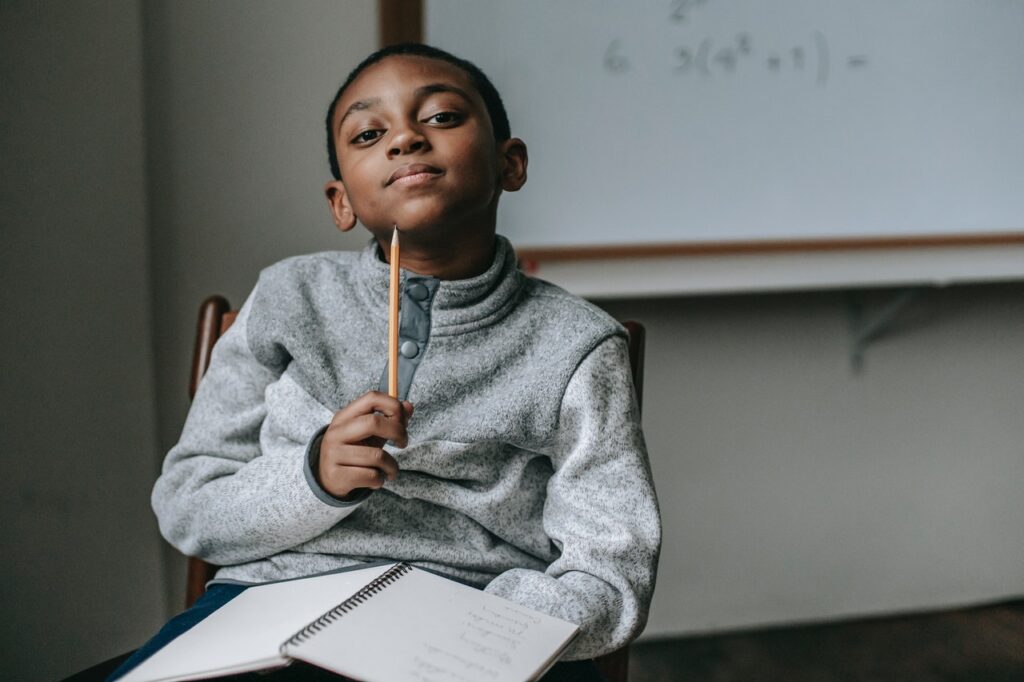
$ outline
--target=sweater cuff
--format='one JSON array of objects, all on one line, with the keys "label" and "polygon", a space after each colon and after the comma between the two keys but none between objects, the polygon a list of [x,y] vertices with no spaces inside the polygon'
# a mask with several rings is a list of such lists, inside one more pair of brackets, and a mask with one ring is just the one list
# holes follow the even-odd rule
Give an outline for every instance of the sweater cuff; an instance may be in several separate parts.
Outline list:
[{"label": "sweater cuff", "polygon": [[303,467],[305,479],[311,490],[318,499],[327,504],[334,507],[351,507],[359,505],[368,498],[373,491],[366,489],[343,500],[332,495],[323,488],[318,481],[314,472],[319,468],[320,446],[329,424],[320,428],[313,436],[306,450]]}]

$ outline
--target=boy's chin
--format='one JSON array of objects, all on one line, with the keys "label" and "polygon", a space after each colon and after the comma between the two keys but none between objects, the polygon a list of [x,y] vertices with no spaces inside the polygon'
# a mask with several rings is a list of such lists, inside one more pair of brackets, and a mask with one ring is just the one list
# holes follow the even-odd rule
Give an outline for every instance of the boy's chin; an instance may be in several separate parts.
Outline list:
[{"label": "boy's chin", "polygon": [[457,236],[451,233],[467,229],[475,232],[479,227],[493,222],[494,208],[481,197],[449,197],[438,194],[430,194],[422,196],[408,197],[401,201],[394,202],[387,213],[374,222],[379,229],[370,229],[373,234],[390,236],[396,224],[401,233],[419,234],[425,237]]},{"label": "boy's chin", "polygon": [[367,226],[367,228],[373,236],[379,240],[390,241],[392,237],[393,231],[397,225],[401,235],[411,237],[426,237],[430,235],[440,235],[443,231],[442,227],[434,223],[429,223],[421,221],[416,221],[404,220],[388,224],[384,224],[372,227]]},{"label": "boy's chin", "polygon": [[[437,239],[458,238],[459,225],[478,223],[475,221],[465,221],[449,216],[428,216],[420,215],[396,216],[394,222],[379,224],[373,227],[367,226],[370,232],[379,239],[390,240],[396,225],[402,236],[408,236],[409,240],[428,242]],[[482,219],[479,224],[485,224]]]}]

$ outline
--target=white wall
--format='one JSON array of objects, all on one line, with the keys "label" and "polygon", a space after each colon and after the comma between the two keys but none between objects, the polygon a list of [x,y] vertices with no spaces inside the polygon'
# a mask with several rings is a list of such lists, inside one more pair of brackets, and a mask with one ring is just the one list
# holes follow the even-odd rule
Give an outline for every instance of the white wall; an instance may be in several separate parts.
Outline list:
[{"label": "white wall", "polygon": [[[153,0],[144,3],[149,196],[153,251],[156,350],[160,446],[163,452],[176,442],[187,410],[187,380],[199,304],[209,293],[225,294],[236,308],[241,305],[263,267],[290,255],[327,249],[361,248],[367,237],[355,232],[342,235],[330,220],[321,188],[330,177],[325,150],[324,116],[335,91],[349,71],[377,46],[376,0],[286,2],[226,0],[216,2]],[[184,562],[174,549],[166,552],[168,609],[181,607],[184,584]]]},{"label": "white wall", "polygon": [[140,632],[153,630],[163,619],[158,537],[148,502],[149,484],[157,470],[145,192],[144,169],[141,22],[136,1],[98,3],[4,2],[0,7],[0,222],[3,231],[0,252],[0,462],[0,545],[4,550],[0,568],[0,659],[5,680],[52,680],[137,646]]},{"label": "white wall", "polygon": [[178,433],[187,405],[185,394],[196,310],[203,295],[220,291],[239,304],[262,266],[294,252],[360,246],[363,237],[344,239],[328,220],[320,189],[328,176],[321,132],[323,112],[341,78],[376,44],[376,2],[150,2],[125,1],[104,3],[6,2],[0,6],[0,160],[2,348],[0,440],[3,566],[0,593],[5,612],[0,629],[4,676],[21,680],[52,680],[137,646],[182,604],[183,561],[163,549],[147,499],[164,453]]},{"label": "white wall", "polygon": [[887,334],[867,348],[861,373],[850,369],[847,306],[851,299],[863,303],[869,316],[877,314],[898,292],[818,293],[607,302],[603,305],[615,315],[643,320],[648,330],[644,421],[666,529],[658,585],[647,636],[925,609],[1024,595],[1024,505],[1019,497],[1024,468],[1024,284],[927,289],[896,317]]}]

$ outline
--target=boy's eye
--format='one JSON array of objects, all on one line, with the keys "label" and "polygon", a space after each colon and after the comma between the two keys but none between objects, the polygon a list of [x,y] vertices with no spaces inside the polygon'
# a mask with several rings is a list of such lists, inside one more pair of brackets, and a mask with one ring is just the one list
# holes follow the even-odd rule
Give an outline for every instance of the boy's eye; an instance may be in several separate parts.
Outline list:
[{"label": "boy's eye", "polygon": [[381,131],[377,130],[366,130],[359,133],[352,139],[352,143],[358,144],[370,142],[380,137]]},{"label": "boy's eye", "polygon": [[443,125],[458,123],[462,120],[461,114],[450,111],[444,111],[431,115],[424,120],[429,123],[433,123]]}]

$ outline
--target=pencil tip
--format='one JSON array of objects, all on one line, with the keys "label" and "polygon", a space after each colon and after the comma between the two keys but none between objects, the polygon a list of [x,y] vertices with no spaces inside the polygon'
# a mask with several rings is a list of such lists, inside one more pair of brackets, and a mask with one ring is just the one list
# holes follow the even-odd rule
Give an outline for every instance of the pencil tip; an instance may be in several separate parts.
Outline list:
[{"label": "pencil tip", "polygon": [[396,224],[393,231],[392,242],[393,244],[397,242],[398,240],[398,228]]}]

